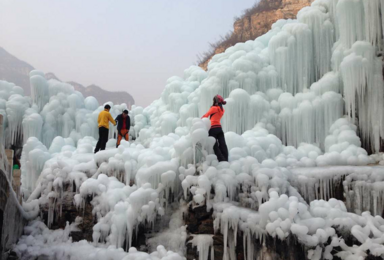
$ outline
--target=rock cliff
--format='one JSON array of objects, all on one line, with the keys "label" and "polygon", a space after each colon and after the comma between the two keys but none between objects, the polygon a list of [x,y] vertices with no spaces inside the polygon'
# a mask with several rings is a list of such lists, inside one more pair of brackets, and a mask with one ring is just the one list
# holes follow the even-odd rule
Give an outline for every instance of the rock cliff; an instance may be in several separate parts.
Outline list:
[{"label": "rock cliff", "polygon": [[240,42],[245,42],[249,40],[253,40],[269,31],[273,23],[280,19],[295,19],[298,12],[302,8],[311,4],[314,0],[261,0],[259,4],[245,11],[245,14],[240,18],[235,21],[232,35],[230,37],[218,44],[214,51],[213,55],[207,57],[198,65],[206,70],[209,62],[214,54],[218,54],[223,52],[228,48]]}]

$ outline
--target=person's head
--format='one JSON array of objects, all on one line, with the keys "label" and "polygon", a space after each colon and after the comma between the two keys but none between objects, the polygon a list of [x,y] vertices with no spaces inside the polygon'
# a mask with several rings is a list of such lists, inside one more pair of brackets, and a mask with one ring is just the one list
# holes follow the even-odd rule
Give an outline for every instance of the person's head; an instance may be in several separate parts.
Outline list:
[{"label": "person's head", "polygon": [[111,107],[111,106],[107,104],[107,105],[104,106],[104,109],[108,111],[110,111]]},{"label": "person's head", "polygon": [[226,104],[226,101],[221,97],[223,96],[217,95],[213,98],[213,106],[221,106]]},{"label": "person's head", "polygon": [[124,110],[122,114],[125,119],[127,117],[129,112],[127,111],[129,110]]}]

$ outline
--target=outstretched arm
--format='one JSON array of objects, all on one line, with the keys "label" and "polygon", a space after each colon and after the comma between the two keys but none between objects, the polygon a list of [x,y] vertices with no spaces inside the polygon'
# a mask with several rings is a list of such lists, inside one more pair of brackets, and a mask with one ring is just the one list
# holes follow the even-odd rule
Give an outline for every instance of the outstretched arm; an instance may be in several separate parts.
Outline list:
[{"label": "outstretched arm", "polygon": [[206,114],[202,116],[202,118],[206,118],[217,112],[217,108],[213,106],[212,106]]},{"label": "outstretched arm", "polygon": [[108,118],[110,122],[114,125],[116,125],[116,123],[114,119],[112,117],[110,113],[108,113]]}]

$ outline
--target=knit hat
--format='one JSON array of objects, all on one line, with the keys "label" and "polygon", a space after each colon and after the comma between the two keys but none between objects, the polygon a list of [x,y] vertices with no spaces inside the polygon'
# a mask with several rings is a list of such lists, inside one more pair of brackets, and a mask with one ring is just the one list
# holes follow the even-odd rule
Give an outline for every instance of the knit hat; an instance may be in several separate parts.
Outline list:
[{"label": "knit hat", "polygon": [[223,98],[222,96],[218,95],[217,96],[216,94],[215,99],[217,102],[217,103],[225,105],[226,103],[226,102]]}]

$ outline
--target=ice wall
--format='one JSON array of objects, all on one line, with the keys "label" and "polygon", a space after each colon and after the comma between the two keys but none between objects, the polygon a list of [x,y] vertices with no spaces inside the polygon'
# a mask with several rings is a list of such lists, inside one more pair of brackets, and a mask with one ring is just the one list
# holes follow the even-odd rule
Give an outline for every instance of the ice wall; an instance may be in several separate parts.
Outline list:
[{"label": "ice wall", "polygon": [[[238,44],[213,57],[206,73],[193,67],[187,70],[184,79],[176,77],[170,78],[160,100],[156,101],[137,116],[141,123],[137,131],[143,130],[143,135],[149,137],[168,133],[175,130],[177,126],[185,126],[188,117],[194,117],[203,115],[212,103],[213,95],[220,94],[227,99],[226,113],[222,123],[225,130],[241,134],[251,129],[259,122],[265,123],[285,144],[297,146],[303,142],[314,143],[324,149],[324,139],[330,126],[344,115],[348,115],[353,123],[358,125],[363,144],[370,152],[378,152],[380,148],[380,140],[383,135],[382,102],[384,96],[383,91],[382,63],[379,55],[382,48],[382,18],[379,11],[382,5],[381,1],[324,0],[316,2],[300,11],[297,20],[281,20],[275,23],[269,32],[253,41]],[[201,83],[197,89],[191,92],[183,91],[183,86],[191,84],[190,71],[200,76]]]}]

